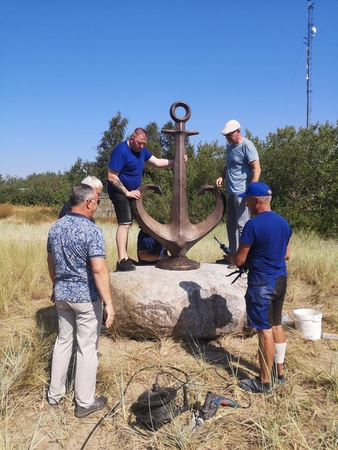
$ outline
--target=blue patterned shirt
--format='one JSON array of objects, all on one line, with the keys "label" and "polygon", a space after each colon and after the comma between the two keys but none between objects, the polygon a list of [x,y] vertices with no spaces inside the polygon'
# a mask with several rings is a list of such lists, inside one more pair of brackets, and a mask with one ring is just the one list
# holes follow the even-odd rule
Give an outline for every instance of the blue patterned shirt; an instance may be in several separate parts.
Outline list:
[{"label": "blue patterned shirt", "polygon": [[54,292],[55,300],[62,300],[74,302],[91,302],[98,300],[99,294],[95,284],[94,278],[91,266],[90,259],[95,257],[106,258],[104,238],[102,230],[90,221],[88,218],[81,214],[70,212],[65,216],[57,221],[49,230],[47,244],[47,252],[51,253],[53,258],[55,269],[55,285]]}]

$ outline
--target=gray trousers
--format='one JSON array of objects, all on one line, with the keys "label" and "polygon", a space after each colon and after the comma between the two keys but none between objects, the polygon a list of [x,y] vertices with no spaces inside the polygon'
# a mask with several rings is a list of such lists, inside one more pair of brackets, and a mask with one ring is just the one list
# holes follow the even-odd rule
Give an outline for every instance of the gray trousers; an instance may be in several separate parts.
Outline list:
[{"label": "gray trousers", "polygon": [[95,399],[96,377],[98,362],[97,353],[99,333],[101,329],[103,309],[101,299],[95,302],[79,302],[57,301],[55,302],[58,314],[59,324],[59,331],[55,344],[53,354],[51,374],[51,381],[48,393],[48,398],[53,402],[59,402],[66,392],[67,373],[73,349],[74,339],[76,335],[77,345],[75,383],[75,400],[76,404],[82,407],[87,408],[93,404]]},{"label": "gray trousers", "polygon": [[227,195],[227,220],[226,222],[229,246],[231,253],[235,253],[237,251],[241,234],[245,224],[251,217],[249,209],[246,207],[246,203],[245,198],[240,198],[236,195]]}]

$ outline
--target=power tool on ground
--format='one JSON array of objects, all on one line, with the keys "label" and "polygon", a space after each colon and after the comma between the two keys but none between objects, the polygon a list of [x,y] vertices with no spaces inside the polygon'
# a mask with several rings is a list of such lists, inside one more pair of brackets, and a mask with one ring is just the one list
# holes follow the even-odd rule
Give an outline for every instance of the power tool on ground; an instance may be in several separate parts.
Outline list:
[{"label": "power tool on ground", "polygon": [[216,394],[212,394],[209,390],[206,395],[205,401],[202,407],[195,412],[194,412],[191,420],[190,425],[192,429],[190,434],[192,435],[200,426],[204,424],[205,421],[213,417],[216,413],[220,405],[225,406],[229,406],[235,408],[241,407],[238,403],[234,401]]}]

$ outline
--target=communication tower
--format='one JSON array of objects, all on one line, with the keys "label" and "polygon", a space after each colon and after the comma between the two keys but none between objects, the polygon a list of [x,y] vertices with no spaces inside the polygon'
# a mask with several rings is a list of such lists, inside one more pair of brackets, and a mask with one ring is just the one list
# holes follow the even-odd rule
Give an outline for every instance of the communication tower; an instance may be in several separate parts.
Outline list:
[{"label": "communication tower", "polygon": [[314,2],[310,3],[311,0],[307,0],[308,4],[308,20],[307,37],[305,37],[305,43],[307,47],[306,52],[306,92],[307,96],[306,109],[306,127],[309,128],[311,121],[311,105],[312,83],[312,40],[316,33],[316,28],[313,23],[313,16]]}]

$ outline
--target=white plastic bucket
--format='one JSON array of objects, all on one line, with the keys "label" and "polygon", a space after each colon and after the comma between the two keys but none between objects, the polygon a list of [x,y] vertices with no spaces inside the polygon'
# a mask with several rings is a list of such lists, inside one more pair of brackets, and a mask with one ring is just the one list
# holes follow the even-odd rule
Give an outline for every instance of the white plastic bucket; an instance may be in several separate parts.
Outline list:
[{"label": "white plastic bucket", "polygon": [[318,311],[311,309],[298,309],[293,311],[295,319],[295,328],[300,331],[303,336],[311,340],[317,340],[321,338],[321,325],[322,313]]}]

